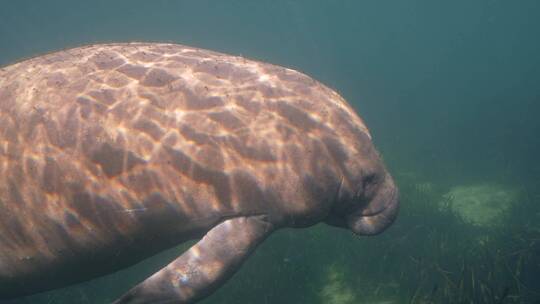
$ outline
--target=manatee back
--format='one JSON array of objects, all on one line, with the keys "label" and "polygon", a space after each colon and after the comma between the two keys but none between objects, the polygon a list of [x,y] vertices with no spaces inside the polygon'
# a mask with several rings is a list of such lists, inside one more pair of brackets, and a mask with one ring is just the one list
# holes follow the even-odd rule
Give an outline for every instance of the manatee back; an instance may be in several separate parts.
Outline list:
[{"label": "manatee back", "polygon": [[[265,212],[277,218],[311,212],[321,200],[330,200],[343,173],[343,160],[363,149],[359,138],[369,139],[368,131],[362,121],[338,94],[311,78],[293,70],[229,55],[173,44],[128,43],[85,46],[41,56],[0,69],[0,228],[3,233],[1,243],[22,250],[27,247],[39,248],[45,252],[69,246],[74,238],[79,246],[106,246],[115,242],[119,236],[134,235],[143,229],[165,226],[179,219],[207,224],[224,215]],[[185,224],[175,234],[191,234],[195,227]],[[39,227],[44,233],[35,233],[32,227]],[[97,242],[92,235],[100,235]]]}]

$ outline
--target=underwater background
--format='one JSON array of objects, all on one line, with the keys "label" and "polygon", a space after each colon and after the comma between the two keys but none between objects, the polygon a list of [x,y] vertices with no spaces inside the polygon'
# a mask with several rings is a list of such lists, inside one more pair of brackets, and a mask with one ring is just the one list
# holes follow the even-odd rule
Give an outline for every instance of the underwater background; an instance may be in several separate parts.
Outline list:
[{"label": "underwater background", "polygon": [[[540,303],[540,70],[540,0],[373,1],[353,0],[256,1],[160,0],[144,1],[2,0],[0,4],[0,66],[52,51],[91,43],[121,41],[169,41],[223,52],[290,67],[306,73],[334,89],[350,102],[367,123],[376,144],[401,191],[401,211],[396,223],[380,236],[359,238],[346,231],[323,225],[301,230],[282,230],[272,235],[229,282],[201,303],[312,303],[319,304],[386,303]],[[190,244],[185,244],[131,268],[109,276],[55,291],[1,303],[12,304],[108,303],[175,257]]]}]

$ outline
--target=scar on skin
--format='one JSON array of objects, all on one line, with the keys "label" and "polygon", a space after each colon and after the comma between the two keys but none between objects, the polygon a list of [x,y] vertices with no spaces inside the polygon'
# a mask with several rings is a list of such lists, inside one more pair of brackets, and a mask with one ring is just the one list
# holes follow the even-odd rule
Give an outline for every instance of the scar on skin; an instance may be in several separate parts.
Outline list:
[{"label": "scar on skin", "polygon": [[132,209],[127,209],[120,211],[123,212],[130,213],[143,212],[147,211],[147,208],[136,208]]}]

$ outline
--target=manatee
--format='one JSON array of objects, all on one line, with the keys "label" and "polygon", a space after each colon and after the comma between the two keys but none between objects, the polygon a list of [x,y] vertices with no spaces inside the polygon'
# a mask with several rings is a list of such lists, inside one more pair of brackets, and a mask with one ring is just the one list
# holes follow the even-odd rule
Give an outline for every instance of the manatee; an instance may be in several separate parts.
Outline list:
[{"label": "manatee", "polygon": [[197,243],[169,264],[128,291],[113,303],[119,304],[152,303],[193,303],[212,293],[239,269],[242,263],[269,234],[283,227],[304,228],[321,222],[351,230],[358,235],[373,235],[381,232],[394,221],[398,208],[398,190],[374,146],[368,128],[347,102],[334,91],[308,76],[291,69],[207,50],[167,43],[116,43],[85,46],[32,58],[0,69],[0,299],[13,298],[62,287],[111,273],[186,241],[199,239]]}]

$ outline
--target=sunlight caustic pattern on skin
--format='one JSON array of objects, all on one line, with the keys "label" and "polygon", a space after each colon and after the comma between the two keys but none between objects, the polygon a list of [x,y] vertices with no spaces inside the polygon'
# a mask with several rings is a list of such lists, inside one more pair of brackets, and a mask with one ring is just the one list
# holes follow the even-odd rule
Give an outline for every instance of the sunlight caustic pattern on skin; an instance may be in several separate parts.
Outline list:
[{"label": "sunlight caustic pattern on skin", "polygon": [[[83,255],[89,260],[109,259],[107,248],[120,241],[126,243],[122,248],[127,251],[144,228],[146,237],[166,226],[171,240],[183,235],[193,235],[197,228],[169,224],[183,218],[200,219],[202,227],[219,220],[225,214],[250,214],[250,209],[239,205],[253,197],[265,197],[251,202],[255,211],[258,204],[267,204],[293,215],[304,213],[315,200],[333,199],[319,195],[328,187],[338,188],[336,176],[343,176],[345,186],[352,186],[358,182],[348,173],[358,171],[361,161],[356,156],[376,153],[371,147],[369,132],[362,121],[338,94],[305,75],[293,70],[204,50],[169,44],[130,43],[89,46],[39,57],[0,69],[0,194],[0,270],[2,274],[28,273],[31,277],[68,260],[76,261]],[[276,188],[291,190],[277,192]],[[26,259],[27,263],[12,261]]]}]

